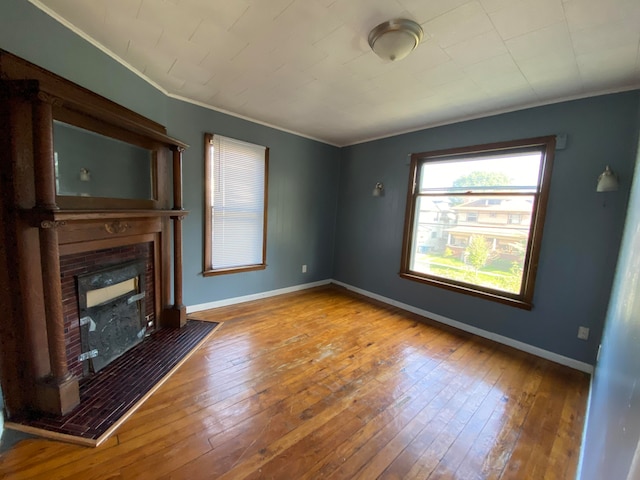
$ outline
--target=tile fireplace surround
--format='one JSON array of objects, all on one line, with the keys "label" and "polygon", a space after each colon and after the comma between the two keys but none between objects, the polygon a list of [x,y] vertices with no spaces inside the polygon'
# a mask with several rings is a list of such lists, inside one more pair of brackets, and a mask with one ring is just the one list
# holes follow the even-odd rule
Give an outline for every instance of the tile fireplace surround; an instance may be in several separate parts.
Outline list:
[{"label": "tile fireplace surround", "polygon": [[91,273],[105,268],[137,260],[144,262],[145,266],[145,283],[144,314],[147,324],[147,335],[155,331],[155,307],[154,303],[155,293],[153,246],[152,242],[143,243],[79,253],[62,256],[60,260],[63,310],[66,353],[69,371],[74,375],[80,378],[84,376],[83,363],[77,358],[84,352],[81,343],[79,303],[77,283],[77,276]]}]

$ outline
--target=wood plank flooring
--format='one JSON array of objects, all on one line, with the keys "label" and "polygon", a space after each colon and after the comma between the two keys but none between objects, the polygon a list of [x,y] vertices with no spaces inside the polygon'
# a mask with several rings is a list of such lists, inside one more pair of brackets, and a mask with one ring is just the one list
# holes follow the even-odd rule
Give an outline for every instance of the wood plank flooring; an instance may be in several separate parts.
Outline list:
[{"label": "wood plank flooring", "polygon": [[200,313],[193,317],[225,322],[214,337],[195,353],[103,446],[93,449],[40,439],[23,440],[0,457],[0,478],[21,479],[318,479],[574,479],[589,387],[587,375],[536,357],[427,321],[407,312],[372,302],[336,287],[325,287]]}]

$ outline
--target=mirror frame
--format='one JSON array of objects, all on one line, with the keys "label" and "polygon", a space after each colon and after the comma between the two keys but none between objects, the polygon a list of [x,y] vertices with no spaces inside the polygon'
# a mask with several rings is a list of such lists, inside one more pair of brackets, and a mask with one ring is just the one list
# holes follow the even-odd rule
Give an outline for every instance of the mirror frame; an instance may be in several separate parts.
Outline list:
[{"label": "mirror frame", "polygon": [[150,164],[152,198],[146,199],[103,197],[90,197],[71,195],[59,195],[56,190],[56,204],[63,209],[153,209],[162,208],[159,204],[159,192],[164,190],[167,186],[163,180],[168,172],[164,166],[168,163],[167,150],[165,145],[148,137],[106,122],[80,112],[68,109],[63,106],[53,106],[53,119],[60,122],[94,133],[148,150],[151,154],[151,166]]}]

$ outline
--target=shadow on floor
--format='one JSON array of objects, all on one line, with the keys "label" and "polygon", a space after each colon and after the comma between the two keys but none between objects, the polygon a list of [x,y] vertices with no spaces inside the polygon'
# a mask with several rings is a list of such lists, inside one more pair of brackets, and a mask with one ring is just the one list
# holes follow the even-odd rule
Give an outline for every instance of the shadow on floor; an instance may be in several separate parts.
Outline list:
[{"label": "shadow on floor", "polygon": [[0,432],[1,433],[0,440],[0,455],[6,452],[12,448],[18,442],[26,439],[35,438],[34,436],[21,432],[9,429],[5,429]]},{"label": "shadow on floor", "polygon": [[15,444],[24,439],[35,438],[31,435],[14,430],[4,429],[4,405],[2,391],[0,388],[0,455],[1,455],[11,449]]}]

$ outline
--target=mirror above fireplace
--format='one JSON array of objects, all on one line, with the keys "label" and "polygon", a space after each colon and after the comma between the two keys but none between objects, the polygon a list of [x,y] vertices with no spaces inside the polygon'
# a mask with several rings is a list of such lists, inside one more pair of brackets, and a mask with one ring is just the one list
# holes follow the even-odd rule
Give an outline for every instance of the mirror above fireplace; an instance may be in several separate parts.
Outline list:
[{"label": "mirror above fireplace", "polygon": [[154,196],[154,181],[153,164],[154,152],[145,148],[62,122],[54,119],[53,126],[53,137],[56,183],[56,192],[58,196],[73,196],[152,200]]}]

